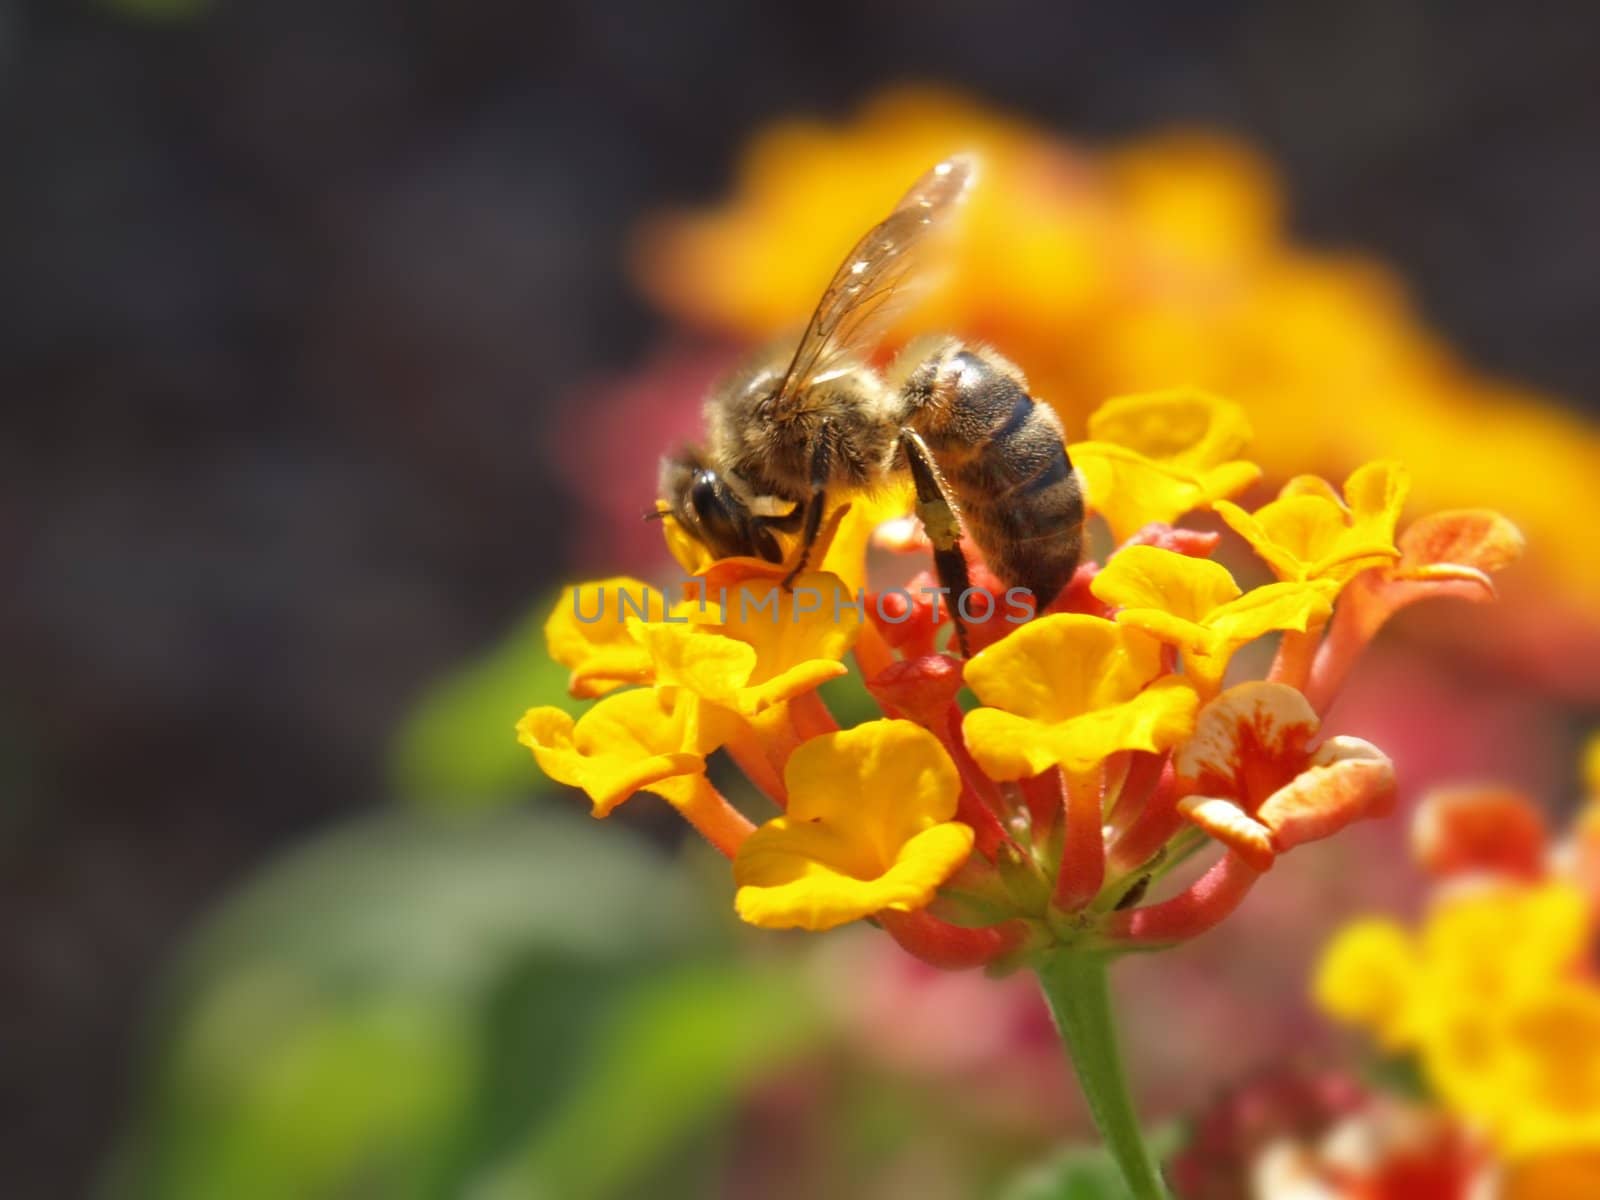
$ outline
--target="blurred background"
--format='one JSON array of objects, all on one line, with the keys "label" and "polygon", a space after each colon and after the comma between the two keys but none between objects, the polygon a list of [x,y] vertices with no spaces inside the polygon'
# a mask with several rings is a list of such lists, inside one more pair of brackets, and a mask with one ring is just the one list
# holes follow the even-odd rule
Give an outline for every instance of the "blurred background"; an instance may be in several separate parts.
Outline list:
[{"label": "blurred background", "polygon": [[[1513,382],[1549,468],[1510,433],[1472,472],[1525,480],[1529,523],[1570,512],[1571,549],[1523,585],[1519,624],[1571,639],[1496,655],[1488,621],[1413,631],[1352,687],[1344,727],[1378,737],[1419,783],[1487,771],[1562,803],[1600,695],[1588,501],[1561,481],[1600,479],[1592,416],[1599,402],[1600,12],[1593,5],[1045,3],[582,4],[0,0],[0,547],[9,584],[0,598],[0,1158],[12,1196],[982,1195],[1083,1123],[1028,988],[931,977],[880,938],[747,939],[730,926],[726,878],[647,801],[600,827],[541,779],[510,739],[516,715],[562,691],[536,634],[555,587],[581,573],[664,569],[631,520],[652,501],[654,454],[695,422],[694,390],[767,319],[663,283],[650,218],[729,205],[743,148],[775,121],[800,116],[846,128],[887,85],[931,84],[1092,162],[1176,125],[1230,134],[1284,207],[1277,242],[1385,262],[1411,340],[1445,348],[1465,378]],[[1315,1038],[1301,1000],[1305,962],[1339,915],[1408,896],[1395,829],[1302,852],[1313,865],[1253,897],[1239,923],[1122,977],[1141,1093],[1168,1116]],[[1459,442],[1506,412],[1477,393],[1457,417],[1406,435],[1407,458],[1448,477]],[[1449,709],[1449,739],[1405,722]]]}]

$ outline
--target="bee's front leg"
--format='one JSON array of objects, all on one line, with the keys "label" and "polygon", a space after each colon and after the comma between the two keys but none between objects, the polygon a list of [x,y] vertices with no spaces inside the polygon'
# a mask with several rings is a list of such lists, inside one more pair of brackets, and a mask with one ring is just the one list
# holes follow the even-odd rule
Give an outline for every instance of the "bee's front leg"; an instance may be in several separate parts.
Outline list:
[{"label": "bee's front leg", "polygon": [[780,585],[786,590],[791,588],[794,581],[804,570],[820,531],[826,505],[826,486],[829,480],[831,468],[831,430],[828,422],[824,421],[819,429],[812,453],[810,480],[812,491],[805,504],[804,520],[800,535],[797,560]]},{"label": "bee's front leg", "polygon": [[900,443],[912,476],[916,495],[916,511],[933,546],[936,571],[941,587],[948,592],[948,602],[962,656],[969,656],[968,631],[961,618],[959,603],[971,587],[968,565],[960,546],[962,528],[958,510],[948,491],[929,447],[915,430],[904,428],[900,434]]}]

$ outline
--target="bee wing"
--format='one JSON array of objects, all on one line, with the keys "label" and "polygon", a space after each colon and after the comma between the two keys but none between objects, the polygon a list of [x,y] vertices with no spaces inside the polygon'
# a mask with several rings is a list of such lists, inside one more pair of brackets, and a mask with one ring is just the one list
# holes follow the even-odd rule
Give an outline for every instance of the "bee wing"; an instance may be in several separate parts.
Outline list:
[{"label": "bee wing", "polygon": [[915,265],[917,247],[949,215],[962,198],[974,173],[973,160],[960,155],[939,163],[920,178],[885,219],[868,231],[858,242],[825,289],[773,401],[780,409],[792,403],[811,381],[846,362],[868,357],[907,295],[904,286]]}]

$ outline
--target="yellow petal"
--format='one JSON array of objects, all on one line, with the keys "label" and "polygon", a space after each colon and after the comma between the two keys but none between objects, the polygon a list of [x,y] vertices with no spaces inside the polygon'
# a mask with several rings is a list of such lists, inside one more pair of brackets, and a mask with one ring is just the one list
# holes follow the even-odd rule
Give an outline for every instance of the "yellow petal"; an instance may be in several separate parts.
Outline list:
[{"label": "yellow petal", "polygon": [[704,756],[730,734],[729,715],[703,706],[693,696],[673,697],[652,689],[636,689],[603,698],[576,722],[558,708],[542,707],[529,710],[517,725],[518,740],[532,751],[541,768],[555,780],[584,790],[592,800],[594,816],[603,817],[638,790],[649,789],[671,800],[685,798],[689,784],[684,777],[701,775],[705,768]]},{"label": "yellow petal", "polygon": [[1560,981],[1510,1015],[1497,1083],[1516,1103],[1509,1106],[1499,1141],[1507,1157],[1517,1158],[1581,1150],[1600,1151],[1600,989],[1590,983]]},{"label": "yellow petal", "polygon": [[1270,631],[1289,630],[1304,632],[1321,627],[1331,616],[1331,604],[1325,585],[1281,582],[1258,588],[1215,610],[1205,623],[1207,641],[1196,647],[1184,647],[1184,669],[1204,695],[1211,695],[1220,684],[1233,655],[1243,646]]},{"label": "yellow petal", "polygon": [[1252,461],[1226,462],[1199,474],[1199,488],[1203,503],[1196,505],[1197,508],[1213,508],[1216,502],[1235,496],[1245,491],[1262,478],[1263,469]]},{"label": "yellow petal", "polygon": [[[1119,625],[1141,631],[1164,643],[1178,648],[1183,652],[1186,667],[1191,673],[1195,662],[1221,648],[1209,627],[1157,609],[1130,609],[1120,610],[1115,616]],[[1218,679],[1226,664],[1225,660],[1215,669]]]},{"label": "yellow petal", "polygon": [[1270,631],[1287,630],[1305,632],[1324,624],[1331,614],[1331,604],[1325,591],[1313,585],[1282,582],[1256,588],[1214,611],[1207,623],[1209,628],[1232,648],[1237,648]]},{"label": "yellow petal", "polygon": [[1231,401],[1194,389],[1181,389],[1116,397],[1103,403],[1088,419],[1088,441],[1115,443],[1155,461],[1200,472],[1234,458],[1251,441],[1252,431],[1242,408]]},{"label": "yellow petal", "polygon": [[967,714],[963,721],[963,736],[968,749],[987,775],[996,780],[1008,781],[1032,777],[1056,766],[1057,742],[1052,735],[1054,726],[992,708],[978,708]]},{"label": "yellow petal", "polygon": [[1040,721],[989,708],[974,709],[963,721],[963,734],[970,753],[988,775],[999,780],[1013,780],[1033,776],[1055,765],[1077,772],[1089,771],[1117,752],[1130,750],[1165,751],[1190,733],[1199,699],[1191,686],[1174,675],[1159,679],[1131,698],[1055,722]]},{"label": "yellow petal", "polygon": [[1344,508],[1344,500],[1339,491],[1324,479],[1315,475],[1298,475],[1287,481],[1279,491],[1278,498],[1282,499],[1298,496],[1315,496],[1326,500],[1340,508]]},{"label": "yellow petal", "polygon": [[635,640],[628,627],[628,619],[660,620],[666,607],[662,594],[634,578],[619,576],[567,588],[544,624],[549,656],[572,671],[569,687],[573,695],[585,698],[597,697],[625,683],[649,682],[651,657]]},{"label": "yellow petal", "polygon": [[837,532],[823,554],[813,560],[820,572],[834,575],[842,582],[848,595],[853,595],[867,585],[866,568],[867,550],[880,526],[889,521],[903,518],[912,508],[911,490],[907,487],[886,487],[880,491],[853,496]]},{"label": "yellow petal", "polygon": [[734,861],[737,912],[747,922],[772,928],[826,929],[891,907],[902,912],[924,907],[969,855],[974,837],[971,828],[953,820],[960,785],[958,774],[936,737],[908,721],[876,721],[806,741],[791,756],[784,775],[790,797],[788,813],[762,826],[742,843]]},{"label": "yellow petal", "polygon": [[1563,973],[1584,954],[1589,936],[1589,914],[1583,893],[1567,883],[1551,883],[1534,888],[1500,884],[1445,897],[1430,914],[1422,935],[1423,951],[1437,990],[1471,997],[1474,1003],[1491,1007],[1542,987],[1553,977]]},{"label": "yellow petal", "polygon": [[1409,480],[1397,463],[1371,463],[1352,473],[1345,486],[1350,506],[1340,502],[1326,484],[1309,476],[1290,481],[1278,498],[1249,515],[1233,503],[1217,503],[1217,511],[1252,547],[1282,581],[1326,580],[1340,585],[1367,568],[1396,560],[1400,555],[1394,544],[1394,531]]},{"label": "yellow petal", "polygon": [[1089,418],[1089,438],[1071,449],[1091,508],[1105,518],[1119,542],[1150,522],[1173,522],[1191,510],[1210,507],[1216,500],[1242,491],[1261,476],[1255,464],[1230,459],[1249,441],[1250,429],[1241,409],[1231,402],[1192,389],[1118,397],[1107,402]]},{"label": "yellow petal", "polygon": [[1184,679],[1166,675],[1123,703],[1101,708],[1057,725],[1055,734],[1057,762],[1069,771],[1086,771],[1121,751],[1165,752],[1192,732],[1199,700],[1194,690]]},{"label": "yellow petal", "polygon": [[1337,504],[1321,496],[1300,494],[1278,499],[1251,513],[1229,501],[1219,501],[1214,508],[1224,522],[1244,539],[1280,580],[1300,581],[1307,578],[1307,567],[1318,555],[1322,547],[1331,546],[1344,527],[1344,514]]},{"label": "yellow petal", "polygon": [[1323,588],[1305,583],[1280,583],[1258,588],[1242,596],[1228,571],[1217,563],[1147,546],[1130,546],[1118,552],[1091,585],[1096,597],[1119,608],[1117,623],[1136,628],[1183,650],[1186,672],[1204,695],[1217,688],[1232,656],[1239,647],[1272,630],[1295,629],[1303,631],[1328,619],[1332,608]]},{"label": "yellow petal", "polygon": [[[715,560],[712,554],[702,542],[690,535],[674,517],[668,515],[661,518],[662,531],[668,550],[687,576],[698,577],[704,574]],[[658,511],[666,511],[667,505],[658,504]]]},{"label": "yellow petal", "polygon": [[983,704],[1036,720],[1052,723],[1127,700],[1161,672],[1160,644],[1148,635],[1101,618],[1079,614],[1055,614],[1032,621],[967,661],[963,678]]},{"label": "yellow petal", "polygon": [[1316,970],[1313,989],[1317,1004],[1336,1019],[1371,1029],[1387,1050],[1401,1049],[1414,1038],[1410,1010],[1419,979],[1416,945],[1410,935],[1396,923],[1385,919],[1365,919],[1347,925],[1324,952]]},{"label": "yellow petal", "polygon": [[1072,445],[1071,457],[1079,475],[1089,509],[1106,520],[1116,541],[1125,541],[1151,522],[1173,523],[1199,505],[1200,486],[1189,473],[1157,463],[1132,450],[1110,443],[1083,442]]},{"label": "yellow petal", "polygon": [[840,662],[854,644],[864,617],[859,595],[835,576],[824,572],[806,572],[795,579],[792,590],[784,591],[777,583],[752,580],[733,589],[723,633],[746,643],[756,652],[756,664],[750,678],[751,687],[774,683],[796,668],[819,662],[832,664],[830,675],[844,672]]},{"label": "yellow petal", "polygon": [[1227,569],[1218,563],[1151,546],[1134,545],[1123,548],[1113,555],[1091,585],[1092,594],[1114,608],[1159,610],[1189,622],[1203,622],[1216,609],[1240,596],[1240,590]]},{"label": "yellow petal", "polygon": [[658,623],[637,625],[634,632],[640,644],[649,654],[657,683],[662,686],[683,687],[712,702],[739,707],[741,695],[756,665],[756,652],[747,644],[701,627],[686,625]]},{"label": "yellow petal", "polygon": [[703,612],[698,602],[690,606],[699,614],[694,625],[675,621],[632,624],[633,635],[649,654],[657,684],[686,688],[707,700],[752,716],[848,672],[841,660],[858,635],[863,613],[854,596],[835,575],[815,571],[798,577],[789,591],[768,574],[746,579],[707,597]]},{"label": "yellow petal", "polygon": [[767,928],[801,928],[818,932],[886,910],[909,911],[927,907],[941,885],[968,859],[973,841],[973,830],[954,821],[929,829],[906,842],[891,865],[871,878],[861,878],[829,864],[825,854],[836,848],[784,817],[780,817],[759,829],[742,843],[736,859],[736,877],[742,882],[735,896],[736,913],[747,923]]},{"label": "yellow petal", "polygon": [[1344,495],[1353,526],[1365,529],[1369,534],[1387,544],[1393,543],[1400,514],[1410,490],[1410,474],[1402,464],[1392,461],[1377,461],[1360,466],[1345,480]]}]

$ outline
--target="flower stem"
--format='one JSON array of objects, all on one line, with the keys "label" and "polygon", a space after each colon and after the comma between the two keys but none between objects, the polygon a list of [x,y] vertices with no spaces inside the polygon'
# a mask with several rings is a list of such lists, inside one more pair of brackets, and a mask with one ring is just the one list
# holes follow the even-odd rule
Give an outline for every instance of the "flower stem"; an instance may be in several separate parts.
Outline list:
[{"label": "flower stem", "polygon": [[1038,977],[1098,1129],[1136,1200],[1165,1200],[1169,1195],[1145,1145],[1129,1093],[1116,1043],[1107,980],[1108,957],[1083,950],[1058,950],[1035,963]]}]

